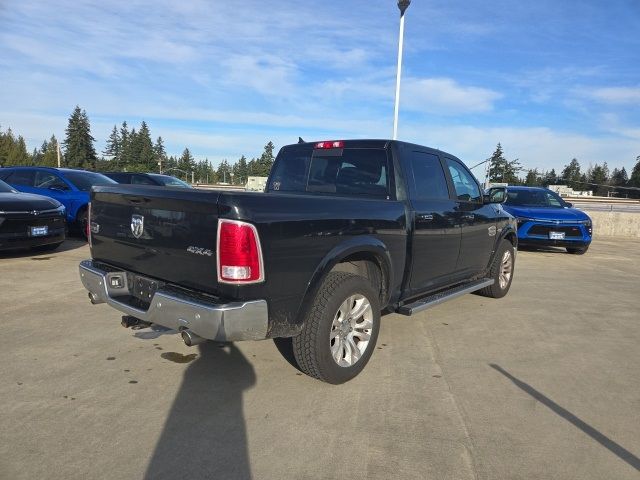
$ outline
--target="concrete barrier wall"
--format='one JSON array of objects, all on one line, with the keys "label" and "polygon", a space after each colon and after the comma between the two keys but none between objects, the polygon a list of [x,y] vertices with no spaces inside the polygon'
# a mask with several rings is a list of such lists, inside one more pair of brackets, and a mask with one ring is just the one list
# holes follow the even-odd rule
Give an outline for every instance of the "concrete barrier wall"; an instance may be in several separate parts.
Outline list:
[{"label": "concrete barrier wall", "polygon": [[594,237],[607,236],[632,237],[640,238],[640,213],[614,212],[588,211],[586,213],[592,218],[593,222]]}]

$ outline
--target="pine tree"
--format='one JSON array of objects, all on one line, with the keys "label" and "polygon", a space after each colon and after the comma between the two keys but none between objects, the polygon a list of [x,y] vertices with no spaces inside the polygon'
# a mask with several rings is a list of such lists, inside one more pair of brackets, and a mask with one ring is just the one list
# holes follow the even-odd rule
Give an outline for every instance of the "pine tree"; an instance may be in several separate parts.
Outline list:
[{"label": "pine tree", "polygon": [[516,184],[520,183],[518,176],[518,173],[523,170],[518,159],[510,161],[505,158],[501,144],[498,143],[494,152],[489,160],[489,181],[495,183],[501,183]]},{"label": "pine tree", "polygon": [[65,164],[70,167],[81,168],[94,168],[96,159],[96,152],[93,144],[95,140],[90,131],[90,123],[85,111],[76,106],[69,119],[66,131],[66,138],[64,142],[65,150]]},{"label": "pine tree", "polygon": [[149,129],[145,121],[142,121],[140,129],[136,137],[136,150],[137,156],[134,160],[135,165],[135,169],[145,172],[150,172],[155,171],[156,166],[154,149]]},{"label": "pine tree", "polygon": [[118,170],[122,169],[126,169],[126,166],[130,163],[131,157],[130,153],[131,149],[130,131],[129,133],[127,122],[123,120],[120,130],[120,151],[119,158],[117,164]]},{"label": "pine tree", "polygon": [[556,185],[558,181],[557,175],[554,168],[550,171],[545,173],[543,181],[543,184],[546,188],[550,185]]},{"label": "pine tree", "polygon": [[58,164],[58,141],[54,134],[52,135],[49,141],[44,143],[43,146],[44,147],[46,143],[46,149],[42,151],[41,165],[44,166],[56,167]]},{"label": "pine tree", "polygon": [[579,188],[579,185],[582,177],[580,164],[576,158],[573,158],[569,164],[565,166],[561,174],[561,178],[557,180],[567,184],[571,187],[575,189]]},{"label": "pine tree", "polygon": [[542,182],[542,178],[537,169],[533,169],[528,171],[526,177],[524,181],[524,184],[528,186],[540,186]]},{"label": "pine tree", "polygon": [[629,179],[629,185],[635,187],[640,187],[640,157],[639,155],[636,159],[636,163],[632,171],[631,175]]},{"label": "pine tree", "polygon": [[6,166],[8,157],[10,152],[13,147],[15,140],[12,130],[10,128],[5,132],[0,131],[0,167]]},{"label": "pine tree", "polygon": [[163,171],[163,167],[168,168],[166,165],[167,157],[162,137],[159,136],[156,141],[153,147],[154,157],[154,161],[157,166],[158,164],[159,171]]},{"label": "pine tree", "polygon": [[587,188],[591,190],[595,194],[601,196],[606,195],[609,189],[606,186],[609,180],[609,170],[606,161],[602,166],[597,164],[593,167],[589,169],[588,178],[589,184]]},{"label": "pine tree", "polygon": [[13,144],[10,149],[7,156],[5,166],[27,166],[31,163],[31,159],[26,147],[26,142],[22,136],[18,136],[17,140]]},{"label": "pine tree", "polygon": [[248,166],[246,158],[243,154],[240,159],[233,165],[234,179],[235,183],[240,185],[244,185],[247,183],[248,173]]},{"label": "pine tree", "polygon": [[626,186],[629,180],[627,172],[624,166],[620,170],[615,167],[613,171],[611,177],[611,184],[615,186]]},{"label": "pine tree", "polygon": [[194,171],[195,161],[191,153],[188,148],[185,148],[182,154],[177,162],[177,169],[183,170],[183,174],[188,178],[192,171]]},{"label": "pine tree", "polygon": [[218,182],[227,184],[231,183],[232,179],[231,175],[232,169],[226,159],[223,159],[221,163],[220,163],[216,172]]},{"label": "pine tree", "polygon": [[275,159],[273,153],[275,146],[270,140],[265,146],[263,152],[258,160],[258,167],[260,176],[268,176],[273,165]]},{"label": "pine tree", "polygon": [[117,165],[120,161],[121,143],[121,137],[115,124],[109,137],[106,142],[105,150],[103,151],[103,155],[110,157],[113,162]]}]

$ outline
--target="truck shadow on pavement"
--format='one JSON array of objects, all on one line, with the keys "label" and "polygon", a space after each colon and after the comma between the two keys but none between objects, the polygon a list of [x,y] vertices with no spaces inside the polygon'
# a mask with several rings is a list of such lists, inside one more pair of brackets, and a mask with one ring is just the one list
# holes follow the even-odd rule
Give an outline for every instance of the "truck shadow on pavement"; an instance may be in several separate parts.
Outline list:
[{"label": "truck shadow on pavement", "polygon": [[145,474],[145,479],[177,479],[181,478],[196,479],[251,479],[251,474],[243,409],[243,391],[256,384],[254,369],[241,352],[232,344],[223,345],[208,342],[199,346],[199,357],[189,365],[185,372],[181,387],[175,399]]},{"label": "truck shadow on pavement", "polygon": [[507,378],[519,388],[531,396],[536,400],[570,423],[607,449],[612,453],[635,469],[640,471],[640,459],[632,453],[567,410],[562,407],[528,384],[520,380],[512,375],[497,364],[489,364],[491,368],[496,370]]}]

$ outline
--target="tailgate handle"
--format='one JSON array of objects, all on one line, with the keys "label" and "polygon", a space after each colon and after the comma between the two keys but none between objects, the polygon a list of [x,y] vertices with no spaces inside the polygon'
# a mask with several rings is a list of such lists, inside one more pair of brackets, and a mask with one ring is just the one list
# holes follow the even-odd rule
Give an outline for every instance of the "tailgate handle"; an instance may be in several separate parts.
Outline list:
[{"label": "tailgate handle", "polygon": [[150,201],[150,199],[142,197],[129,196],[125,196],[125,197],[129,202],[138,204],[139,203],[146,203]]}]

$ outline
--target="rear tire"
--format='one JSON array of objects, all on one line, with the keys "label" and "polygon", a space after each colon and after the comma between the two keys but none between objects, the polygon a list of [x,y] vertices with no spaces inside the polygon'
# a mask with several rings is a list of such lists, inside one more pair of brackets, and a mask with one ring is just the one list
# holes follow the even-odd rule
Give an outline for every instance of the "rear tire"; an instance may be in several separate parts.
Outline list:
[{"label": "rear tire", "polygon": [[79,235],[87,241],[87,220],[88,222],[87,208],[83,207],[76,215],[75,227],[77,230]]},{"label": "rear tire", "polygon": [[317,292],[300,334],[292,339],[294,355],[299,368],[308,375],[331,384],[341,384],[355,377],[364,369],[372,354],[378,337],[380,322],[380,309],[378,295],[367,280],[363,277],[344,272],[330,272],[327,276]]},{"label": "rear tire", "polygon": [[494,279],[493,285],[484,288],[478,291],[478,294],[492,298],[502,298],[507,294],[510,288],[513,278],[515,263],[515,250],[511,242],[505,239],[501,241],[489,271],[488,278]]},{"label": "rear tire", "polygon": [[589,247],[590,246],[577,248],[571,247],[567,247],[566,249],[569,254],[579,255],[583,255],[584,254],[588,251]]}]

